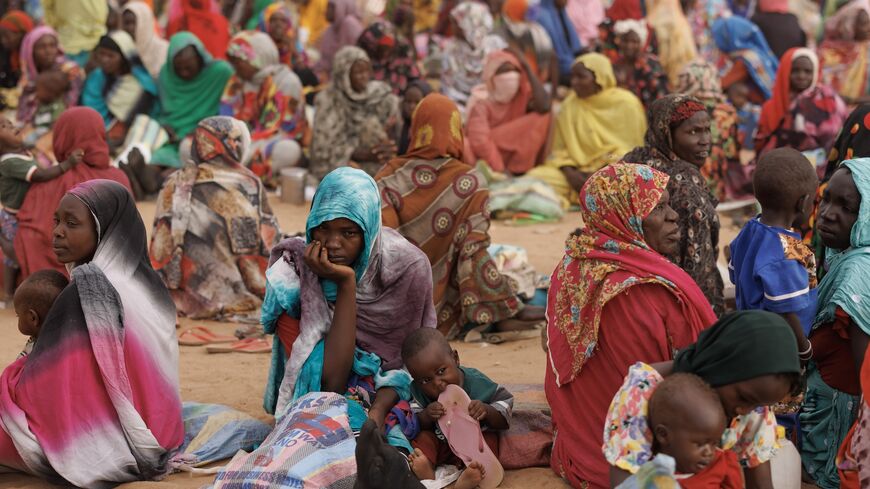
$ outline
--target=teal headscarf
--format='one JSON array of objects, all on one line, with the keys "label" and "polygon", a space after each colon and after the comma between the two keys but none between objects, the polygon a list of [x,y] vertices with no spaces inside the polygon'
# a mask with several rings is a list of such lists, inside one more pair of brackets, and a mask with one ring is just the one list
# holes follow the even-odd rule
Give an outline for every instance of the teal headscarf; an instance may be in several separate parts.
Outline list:
[{"label": "teal headscarf", "polygon": [[[161,124],[171,127],[179,139],[183,138],[195,129],[198,123],[205,118],[218,115],[220,100],[227,82],[233,73],[233,69],[226,61],[214,59],[201,42],[194,34],[184,31],[171,36],[166,62],[159,74],[158,81],[161,111]],[[175,72],[173,61],[180,51],[190,46],[194,47],[203,61],[203,68],[195,79],[188,81],[181,79]],[[153,162],[164,166],[181,167],[177,144],[167,144],[158,150],[152,158]]]},{"label": "teal headscarf", "polygon": [[[357,224],[363,231],[364,244],[362,252],[353,265],[358,283],[368,267],[372,251],[381,229],[381,203],[379,191],[376,182],[364,171],[348,167],[343,167],[330,172],[321,182],[314,196],[306,224],[306,243],[312,242],[312,230],[324,222],[340,218],[346,218]],[[322,280],[323,291],[328,301],[333,302],[337,299],[337,284],[328,280]]]},{"label": "teal headscarf", "polygon": [[813,329],[834,321],[837,307],[843,309],[853,321],[865,333],[870,334],[870,157],[844,161],[842,165],[850,169],[855,184],[861,196],[861,201],[857,219],[851,231],[849,248],[845,250],[836,250],[828,248],[826,252],[826,262],[830,267],[820,283],[818,293],[818,310]]}]

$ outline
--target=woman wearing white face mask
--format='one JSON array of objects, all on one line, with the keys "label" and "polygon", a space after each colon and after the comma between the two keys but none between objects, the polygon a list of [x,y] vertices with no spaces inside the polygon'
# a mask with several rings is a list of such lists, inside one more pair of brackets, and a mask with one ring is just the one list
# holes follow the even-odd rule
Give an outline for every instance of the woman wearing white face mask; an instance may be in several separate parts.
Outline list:
[{"label": "woman wearing white face mask", "polygon": [[543,160],[551,122],[550,97],[523,57],[508,49],[490,54],[487,58],[483,74],[488,94],[486,99],[473,105],[469,114],[466,127],[465,161],[472,164],[479,160],[485,161],[493,170],[518,175],[523,174]]}]

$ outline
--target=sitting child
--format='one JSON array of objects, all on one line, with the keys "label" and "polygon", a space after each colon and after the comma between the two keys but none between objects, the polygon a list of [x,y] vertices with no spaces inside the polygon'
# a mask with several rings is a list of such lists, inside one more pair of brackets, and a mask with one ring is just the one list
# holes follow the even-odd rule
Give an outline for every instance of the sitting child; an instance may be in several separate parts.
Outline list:
[{"label": "sitting child", "polygon": [[59,69],[40,72],[35,81],[35,97],[38,103],[37,109],[33,121],[33,130],[29,132],[25,138],[25,142],[28,147],[33,147],[38,139],[51,132],[54,124],[66,108],[64,97],[69,87],[69,77]]},{"label": "sitting child", "polygon": [[814,203],[818,182],[815,170],[810,162],[798,151],[790,148],[779,148],[763,155],[758,161],[753,180],[755,195],[762,209],[759,216],[747,222],[730,246],[729,272],[731,281],[735,285],[736,305],[738,310],[762,309],[782,315],[792,328],[797,342],[801,360],[806,363],[812,356],[812,348],[807,338],[816,313],[817,293],[816,265],[813,251],[802,242],[801,235],[794,230],[806,223]]},{"label": "sitting child", "polygon": [[17,222],[16,215],[25,197],[31,182],[43,182],[59,177],[82,160],[84,154],[83,150],[75,150],[67,160],[49,168],[41,168],[29,153],[23,150],[24,144],[18,131],[8,119],[0,117],[0,205],[0,248],[5,256],[4,279],[5,300],[9,301],[13,297],[19,267],[14,250],[14,239],[17,232]]},{"label": "sitting child", "polygon": [[727,93],[729,100],[737,111],[738,121],[738,140],[741,148],[747,150],[754,150],[754,140],[759,122],[761,113],[761,106],[753,103],[749,101],[749,89],[744,83],[740,82],[732,85],[728,88]]},{"label": "sitting child", "polygon": [[[408,336],[402,345],[402,359],[414,380],[411,387],[411,393],[414,400],[412,407],[419,417],[421,432],[412,442],[415,451],[410,457],[413,473],[422,480],[434,479],[436,466],[447,463],[458,466],[461,462],[453,453],[436,423],[446,410],[437,399],[449,384],[458,385],[466,392],[471,400],[468,410],[470,416],[480,422],[486,442],[497,456],[498,440],[496,430],[505,430],[509,428],[513,405],[513,396],[503,387],[494,382],[481,372],[473,368],[460,366],[458,354],[439,331],[431,328],[421,328]],[[476,487],[484,475],[479,463],[473,462],[455,484],[457,489]]]},{"label": "sitting child", "polygon": [[683,489],[707,488],[740,489],[744,487],[742,470],[735,452],[721,449],[720,443],[727,424],[727,418],[718,394],[698,376],[692,374],[676,373],[669,376],[657,386],[650,400],[648,420],[654,436],[653,453],[669,455],[676,461],[675,478]]},{"label": "sitting child", "polygon": [[56,299],[69,282],[65,275],[55,270],[48,269],[35,272],[26,278],[15,292],[13,301],[16,314],[18,318],[18,330],[29,338],[19,358],[28,355],[31,351],[37,339],[44,320]]}]

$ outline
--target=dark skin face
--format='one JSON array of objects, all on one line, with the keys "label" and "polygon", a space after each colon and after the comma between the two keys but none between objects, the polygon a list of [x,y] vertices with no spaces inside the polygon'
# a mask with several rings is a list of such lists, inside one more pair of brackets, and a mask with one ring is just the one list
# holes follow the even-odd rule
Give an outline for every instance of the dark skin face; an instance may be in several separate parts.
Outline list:
[{"label": "dark skin face", "polygon": [[719,396],[726,414],[730,420],[739,415],[746,415],[758,407],[771,405],[781,401],[789,395],[792,387],[787,377],[778,375],[766,375],[759,377],[715,388]]},{"label": "dark skin face", "polygon": [[242,79],[246,81],[251,81],[258,71],[251,63],[246,60],[233,56],[228,56],[228,60],[233,67],[237,75]]},{"label": "dark skin face", "polygon": [[327,6],[326,13],[326,20],[330,23],[334,22],[335,18],[335,6],[333,2],[329,2]]},{"label": "dark skin face", "polygon": [[849,248],[852,228],[857,220],[861,202],[861,196],[854,182],[851,171],[847,167],[842,167],[834,173],[822,196],[822,200],[819,205],[817,227],[817,231],[825,246],[833,249],[842,250]]},{"label": "dark skin face", "polygon": [[16,52],[19,50],[21,42],[23,38],[23,34],[14,32],[6,29],[0,29],[0,42],[5,50],[12,52]]},{"label": "dark skin face", "polygon": [[129,66],[121,54],[116,51],[102,47],[98,47],[96,55],[99,65],[107,76],[119,76],[129,72]]},{"label": "dark skin face", "polygon": [[188,46],[180,51],[173,59],[173,68],[177,75],[183,80],[190,81],[196,78],[202,70],[204,64],[202,59],[193,46]]},{"label": "dark skin face", "polygon": [[570,81],[571,86],[578,98],[587,98],[596,94],[603,89],[597,83],[594,73],[588,69],[581,63],[577,63],[572,67]]},{"label": "dark skin face", "polygon": [[125,11],[122,15],[122,19],[121,28],[131,36],[135,39],[135,33],[137,22],[135,14],[131,11]]},{"label": "dark skin face", "polygon": [[20,131],[15,126],[9,119],[2,117],[0,120],[0,152],[5,153],[14,151],[20,149],[23,145],[23,140],[20,135]]},{"label": "dark skin face", "polygon": [[710,117],[706,111],[699,111],[672,130],[672,147],[675,154],[682,159],[691,163],[699,167],[705,163],[709,155],[711,147],[711,134],[710,130],[711,124]]},{"label": "dark skin face", "polygon": [[66,264],[71,263],[78,264],[85,263],[91,260],[97,248],[96,226],[90,210],[75,196],[67,194],[61,200],[55,213],[52,245],[59,262]]},{"label": "dark skin face", "polygon": [[436,400],[448,385],[463,385],[463,372],[459,369],[459,359],[457,351],[438,343],[432,343],[408,360],[406,365],[415,382],[430,400]]},{"label": "dark skin face", "polygon": [[747,86],[742,83],[736,83],[728,88],[727,94],[733,106],[739,110],[748,102],[749,91]]},{"label": "dark skin face", "polygon": [[410,120],[414,110],[423,98],[423,94],[421,90],[414,85],[406,90],[401,108],[404,119]]},{"label": "dark skin face", "polygon": [[860,10],[855,19],[855,41],[863,41],[870,40],[870,16],[866,11]]},{"label": "dark skin face", "polygon": [[677,222],[678,214],[669,206],[669,193],[666,189],[662,194],[658,204],[646,218],[642,222],[643,233],[645,242],[655,251],[662,255],[666,256],[675,254],[678,250],[680,237],[680,230]]},{"label": "dark skin face", "polygon": [[364,60],[358,60],[352,65],[349,76],[352,90],[359,93],[364,93],[371,78],[372,74],[370,63]]},{"label": "dark skin face", "polygon": [[282,40],[287,37],[287,33],[290,25],[289,21],[284,14],[276,12],[270,17],[268,27],[268,32],[271,38],[276,41]]},{"label": "dark skin face", "polygon": [[357,224],[347,218],[340,218],[324,222],[311,231],[312,240],[321,243],[322,247],[326,249],[328,255],[328,259],[332,264],[352,267],[362,251],[364,244],[363,232]]},{"label": "dark skin face", "polygon": [[808,57],[802,56],[793,60],[790,76],[790,88],[792,93],[800,93],[807,89],[811,86],[814,76],[814,71],[812,62]]},{"label": "dark skin face", "polygon": [[54,65],[59,52],[59,48],[57,39],[50,35],[45,35],[38,40],[34,45],[33,54],[34,61],[38,71],[51,68]]},{"label": "dark skin face", "polygon": [[619,42],[619,51],[622,56],[631,61],[637,60],[640,55],[642,47],[640,37],[634,32],[629,31],[618,38]]},{"label": "dark skin face", "polygon": [[692,416],[683,423],[677,423],[659,424],[655,426],[654,433],[661,452],[673,457],[677,463],[677,471],[684,474],[701,472],[712,462],[721,441],[722,435],[726,427],[726,417],[719,404],[692,411]]}]

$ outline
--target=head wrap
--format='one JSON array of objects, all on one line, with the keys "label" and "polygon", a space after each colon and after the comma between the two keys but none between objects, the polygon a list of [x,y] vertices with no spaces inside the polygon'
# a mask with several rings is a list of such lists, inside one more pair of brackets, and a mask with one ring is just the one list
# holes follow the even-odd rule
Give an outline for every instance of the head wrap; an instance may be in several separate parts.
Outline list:
[{"label": "head wrap", "polygon": [[646,22],[645,20],[626,19],[617,21],[614,25],[614,32],[616,36],[621,36],[629,32],[633,32],[639,36],[642,47],[645,45],[649,34]]}]

